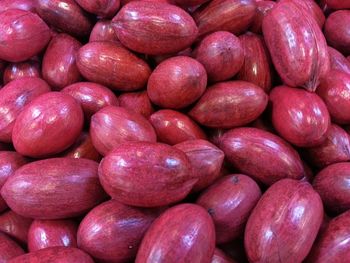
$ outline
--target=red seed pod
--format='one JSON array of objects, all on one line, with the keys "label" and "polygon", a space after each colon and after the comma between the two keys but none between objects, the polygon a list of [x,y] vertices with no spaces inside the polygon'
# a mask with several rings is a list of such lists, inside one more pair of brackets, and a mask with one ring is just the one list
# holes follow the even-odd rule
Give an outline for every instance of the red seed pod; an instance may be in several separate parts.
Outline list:
[{"label": "red seed pod", "polygon": [[3,81],[5,85],[6,84],[13,80],[25,77],[35,77],[40,78],[41,76],[41,71],[40,66],[38,61],[33,60],[29,60],[24,62],[11,63],[7,65],[4,71]]},{"label": "red seed pod", "polygon": [[330,63],[327,48],[327,44],[320,28],[314,19],[301,7],[296,3],[292,1],[281,1],[267,14],[263,22],[263,32],[266,43],[271,55],[274,66],[285,84],[294,87],[300,86],[310,91],[315,91],[321,78],[329,71]]},{"label": "red seed pod", "polygon": [[0,14],[0,42],[2,43],[0,46],[0,58],[7,61],[16,62],[24,61],[38,54],[46,46],[50,39],[50,29],[40,17],[32,12],[16,9],[10,9],[1,13]]},{"label": "red seed pod", "polygon": [[196,24],[190,15],[180,8],[166,3],[156,2],[134,1],[125,5],[112,20],[119,39],[123,45],[132,50],[141,53],[152,55],[158,55],[178,52],[188,47],[193,43],[197,36],[198,30]]}]

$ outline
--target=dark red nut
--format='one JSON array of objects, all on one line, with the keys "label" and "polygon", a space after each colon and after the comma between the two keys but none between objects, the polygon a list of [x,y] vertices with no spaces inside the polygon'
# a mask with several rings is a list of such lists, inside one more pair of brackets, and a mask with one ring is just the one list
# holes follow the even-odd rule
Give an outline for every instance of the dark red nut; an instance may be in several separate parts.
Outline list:
[{"label": "dark red nut", "polygon": [[92,42],[83,46],[79,51],[77,59],[77,65],[82,75],[90,81],[99,83],[113,89],[125,91],[131,91],[139,89],[145,86],[151,72],[150,67],[141,59],[126,49],[112,42]]},{"label": "dark red nut", "polygon": [[215,225],[216,235],[216,243],[220,244],[228,242],[241,236],[244,232],[244,227],[253,208],[254,208],[261,196],[261,190],[255,181],[246,175],[238,174],[234,174],[230,175],[227,175],[216,182],[200,195],[196,202],[207,210],[212,217]]},{"label": "dark red nut", "polygon": [[[273,185],[265,192],[250,216],[245,231],[245,235],[244,242],[247,255],[250,262],[302,262],[308,254],[317,235],[323,219],[323,209],[322,202],[319,196],[313,189],[309,183],[288,179],[283,179]],[[293,250],[293,256],[290,255]]]},{"label": "dark red nut", "polygon": [[350,255],[350,243],[346,241],[348,241],[350,237],[350,210],[332,219],[325,228],[315,243],[308,258],[308,262],[318,263],[329,262],[346,262]]},{"label": "dark red nut", "polygon": [[205,68],[207,72],[210,81],[215,82],[226,80],[231,78],[237,74],[241,68],[243,64],[244,60],[244,55],[242,46],[240,40],[234,35],[229,32],[225,31],[219,31],[211,34],[205,37],[199,44],[193,52],[194,58],[200,62]]},{"label": "dark red nut", "polygon": [[0,232],[1,232],[5,233],[21,243],[26,244],[27,242],[27,237],[30,226],[33,220],[19,215],[11,210],[5,212],[0,215]]},{"label": "dark red nut", "polygon": [[250,124],[250,126],[256,128],[267,131],[273,133],[275,133],[275,131],[272,124],[270,119],[263,115],[261,116]]},{"label": "dark red nut", "polygon": [[332,124],[329,129],[327,133],[327,137],[325,141],[321,145],[309,148],[304,149],[304,153],[305,153],[308,159],[314,166],[322,168],[333,163],[350,161],[350,138],[347,132],[343,129],[337,125]]},{"label": "dark red nut", "polygon": [[59,92],[48,92],[36,98],[19,114],[13,127],[12,140],[15,148],[18,153],[35,158],[52,155],[63,151],[73,144],[81,132],[83,125],[84,118],[82,109],[78,102],[70,95]]},{"label": "dark red nut", "polygon": [[197,36],[198,30],[196,24],[190,15],[180,8],[166,3],[157,2],[133,1],[124,6],[112,20],[114,26],[118,37],[122,44],[134,51],[141,53],[153,55],[158,55],[178,52],[188,47],[193,43]]},{"label": "dark red nut", "polygon": [[111,200],[97,206],[87,214],[80,224],[78,232],[78,244],[79,248],[87,252],[99,262],[131,262],[135,257],[139,246],[144,235],[151,224],[159,215],[158,209],[152,209],[138,208],[125,205],[115,200]]},{"label": "dark red nut", "polygon": [[75,0],[83,9],[90,13],[98,15],[100,17],[112,17],[118,10],[120,6],[120,0],[97,0],[93,1],[89,0]]},{"label": "dark red nut", "polygon": [[73,145],[68,149],[64,152],[62,156],[73,158],[83,158],[88,159],[99,162],[101,160],[101,156],[100,155],[93,145],[92,142],[91,138],[88,132],[82,132],[81,134]]},{"label": "dark red nut", "polygon": [[88,211],[105,199],[105,194],[99,182],[97,171],[98,167],[98,163],[85,159],[63,158],[52,158],[38,161],[27,164],[16,170],[15,174],[9,178],[1,189],[1,193],[10,208],[17,213],[23,216],[38,219],[63,219],[81,215]]},{"label": "dark red nut", "polygon": [[21,255],[25,254],[24,250],[20,247],[20,245],[16,243],[16,242],[6,235],[0,232],[0,262],[4,262],[4,263],[11,259]]},{"label": "dark red nut", "polygon": [[42,70],[43,78],[56,90],[61,90],[66,86],[76,82],[81,79],[80,73],[77,67],[76,63],[76,59],[77,53],[81,46],[81,43],[74,38],[66,34],[58,34],[53,37],[48,46],[44,55],[42,63]]},{"label": "dark red nut", "polygon": [[38,54],[46,46],[50,39],[50,29],[40,17],[32,12],[16,9],[10,9],[1,13],[0,14],[0,58],[7,61],[14,62],[24,61]]},{"label": "dark red nut", "polygon": [[40,78],[41,76],[41,71],[40,66],[38,62],[34,60],[30,60],[23,62],[11,63],[5,68],[3,76],[3,80],[4,84],[6,84],[13,80],[25,77],[36,77]]},{"label": "dark red nut", "polygon": [[272,123],[277,132],[287,141],[299,147],[310,147],[319,145],[324,142],[327,136],[327,132],[330,126],[330,118],[329,113],[325,104],[319,96],[314,93],[305,90],[287,87],[288,86],[280,86],[273,89],[270,94],[270,99],[272,111]]},{"label": "dark red nut", "polygon": [[14,124],[18,116],[23,110],[25,106],[39,96],[50,91],[50,87],[48,86],[46,82],[39,78],[27,78],[29,77],[15,80],[9,83],[0,89],[0,108],[4,110],[0,110],[0,141],[5,142],[12,142],[12,133]]},{"label": "dark red nut", "polygon": [[2,12],[11,9],[19,9],[27,11],[35,12],[35,1],[31,0],[4,0],[0,1],[0,12]]},{"label": "dark red nut", "polygon": [[[13,175],[16,170],[26,163],[27,163],[27,160],[22,156],[16,152],[12,151],[0,151],[0,189],[5,183],[8,178]],[[0,213],[4,211],[7,207],[6,203],[0,195]]]},{"label": "dark red nut", "polygon": [[221,137],[219,147],[224,151],[226,159],[236,168],[241,172],[248,175],[265,184],[270,185],[283,178],[300,179],[302,178],[304,174],[303,165],[297,152],[289,144],[279,137],[269,132],[254,128],[249,128],[238,128],[230,130]]},{"label": "dark red nut", "polygon": [[89,34],[91,30],[92,24],[87,15],[74,0],[36,0],[36,11],[46,22],[59,30],[75,36],[85,36]]},{"label": "dark red nut", "polygon": [[48,263],[46,262],[55,263],[62,263],[60,262],[69,263],[94,263],[91,257],[83,251],[76,248],[68,247],[52,247],[32,252],[15,258],[7,263],[24,263],[22,262],[31,263]]},{"label": "dark red nut", "polygon": [[335,48],[341,52],[345,55],[350,55],[350,34],[347,26],[350,22],[350,10],[339,10],[329,15],[326,21],[325,26],[324,33],[327,40],[330,45]]},{"label": "dark red nut", "polygon": [[155,111],[146,91],[142,91],[138,92],[133,92],[125,93],[121,94],[118,98],[120,106],[129,110],[133,111],[142,115],[146,118],[148,119],[151,115]]},{"label": "dark red nut", "polygon": [[121,45],[116,33],[110,20],[99,20],[94,26],[90,34],[89,42],[102,41],[110,41],[115,43]]},{"label": "dark red nut", "polygon": [[156,142],[157,139],[155,131],[149,121],[148,121],[141,115],[132,111],[120,107],[110,106],[106,106],[91,117],[90,134],[94,147],[103,155],[105,155],[123,142],[135,141]]},{"label": "dark red nut", "polygon": [[322,10],[318,4],[313,0],[279,0],[279,2],[294,2],[297,6],[301,8],[306,12],[308,16],[312,17],[316,21],[320,28],[321,29],[322,29],[325,21],[325,15],[324,15]]},{"label": "dark red nut", "polygon": [[339,51],[331,47],[328,47],[328,51],[330,59],[330,64],[331,70],[338,70],[348,74],[350,74],[350,61],[345,58]]},{"label": "dark red nut", "polygon": [[350,1],[348,0],[325,0],[326,5],[330,8],[335,9],[346,9],[350,8]]},{"label": "dark red nut", "polygon": [[236,263],[236,261],[235,261],[229,257],[221,250],[217,248],[215,248],[214,254],[212,258],[211,263]]},{"label": "dark red nut", "polygon": [[186,141],[196,139],[206,139],[206,136],[203,130],[191,119],[186,115],[182,113],[172,110],[160,110],[152,114],[149,119],[155,130],[157,135],[158,141],[163,142],[167,144],[174,145]]},{"label": "dark red nut", "polygon": [[263,38],[257,35],[250,33],[242,35],[239,38],[243,47],[244,53],[244,63],[239,72],[238,79],[250,82],[260,87],[267,93],[268,93],[271,87],[272,72],[271,71],[271,60],[268,51],[264,42]]},{"label": "dark red nut", "polygon": [[205,126],[213,128],[229,128],[246,125],[258,118],[265,109],[268,101],[268,97],[262,89],[254,84],[244,81],[230,81],[226,82],[218,83],[208,88],[204,94],[190,111],[189,114],[194,120]]},{"label": "dark red nut", "polygon": [[185,7],[193,7],[198,6],[205,3],[206,2],[211,1],[209,0],[171,0],[167,2],[172,2],[180,6]]},{"label": "dark red nut", "polygon": [[188,140],[173,146],[179,149],[184,152],[187,156],[192,166],[193,174],[198,180],[194,186],[192,191],[196,192],[206,188],[214,182],[221,174],[221,169],[224,159],[224,153],[218,148],[216,146],[205,140]]},{"label": "dark red nut", "polygon": [[350,75],[346,73],[336,70],[332,70],[322,81],[320,85],[317,90],[317,94],[321,97],[326,104],[333,121],[340,124],[350,124],[350,97],[347,95],[350,91]]},{"label": "dark red nut", "polygon": [[274,66],[285,84],[294,87],[303,87],[308,90],[315,91],[321,78],[328,72],[330,66],[326,40],[325,39],[320,28],[315,20],[299,5],[295,2],[291,1],[281,1],[267,14],[263,21],[263,29],[264,39],[270,52]]},{"label": "dark red nut", "polygon": [[[157,65],[164,61],[165,60],[175,56],[186,56],[191,57],[192,55],[192,49],[193,48],[189,47],[185,49],[180,51],[180,52],[169,54],[157,55],[153,56],[149,56],[152,62],[153,62]],[[146,0],[141,0],[144,1],[148,1]],[[147,0],[150,1],[152,0]]]},{"label": "dark red nut", "polygon": [[276,4],[276,2],[272,1],[256,1],[256,15],[255,15],[250,27],[249,31],[259,34],[263,33],[262,32],[262,22],[267,13],[271,11],[271,10]]},{"label": "dark red nut", "polygon": [[204,209],[197,205],[191,204],[180,204],[167,210],[157,219],[153,223],[147,232],[142,242],[136,258],[136,263],[151,262],[166,263],[175,263],[180,261],[184,262],[199,263],[210,263],[215,249],[215,231],[213,223],[208,213]]},{"label": "dark red nut", "polygon": [[78,226],[73,220],[34,220],[29,229],[28,236],[28,248],[29,252],[31,252],[42,249],[50,247],[60,246],[69,247],[77,247],[77,243],[76,238]]},{"label": "dark red nut", "polygon": [[164,144],[144,142],[130,142],[121,145],[108,154],[100,163],[99,172],[100,181],[103,187],[110,196],[114,199],[128,205],[144,207],[154,207],[166,205],[179,201],[186,197],[197,181],[192,172],[192,168],[190,162],[185,153],[173,147]]},{"label": "dark red nut", "polygon": [[115,94],[111,90],[106,87],[96,83],[86,82],[80,82],[67,86],[61,91],[70,95],[76,99],[80,104],[87,120],[89,120],[93,114],[97,112],[101,109],[107,106],[119,106],[118,100]]},{"label": "dark red nut", "polygon": [[350,163],[344,162],[330,165],[325,168],[318,173],[315,178],[313,182],[313,186],[320,195],[327,211],[338,214],[346,211],[350,209],[350,187],[349,183],[350,173]]},{"label": "dark red nut", "polygon": [[256,5],[254,0],[212,0],[209,4],[194,13],[194,18],[198,26],[199,32],[199,36],[203,36],[209,33],[212,33],[218,31],[228,31],[236,35],[238,35],[246,30],[250,25],[253,21],[254,17],[256,13]]},{"label": "dark red nut", "polygon": [[199,62],[192,58],[184,56],[177,56],[165,60],[157,66],[150,76],[147,86],[147,92],[150,99],[153,103],[163,108],[180,109],[188,106],[198,100],[205,91],[207,83],[207,76],[205,68]]}]

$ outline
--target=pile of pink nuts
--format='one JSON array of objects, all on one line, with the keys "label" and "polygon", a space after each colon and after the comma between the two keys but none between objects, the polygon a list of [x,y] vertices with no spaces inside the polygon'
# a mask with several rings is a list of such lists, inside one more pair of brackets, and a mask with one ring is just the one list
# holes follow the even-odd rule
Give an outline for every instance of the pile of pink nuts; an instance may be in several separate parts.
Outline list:
[{"label": "pile of pink nuts", "polygon": [[350,0],[282,0],[272,1],[250,0],[0,0],[0,263],[246,263],[350,263]]}]

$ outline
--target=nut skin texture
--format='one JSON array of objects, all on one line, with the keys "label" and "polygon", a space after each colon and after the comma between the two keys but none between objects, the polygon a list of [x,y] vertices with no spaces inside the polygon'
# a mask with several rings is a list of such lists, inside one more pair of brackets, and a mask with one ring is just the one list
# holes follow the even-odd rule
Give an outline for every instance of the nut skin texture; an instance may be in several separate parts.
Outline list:
[{"label": "nut skin texture", "polygon": [[346,9],[350,8],[350,1],[348,0],[325,0],[325,2],[329,8],[336,9]]},{"label": "nut skin texture", "polygon": [[77,243],[76,238],[78,226],[73,220],[34,220],[29,229],[28,236],[28,248],[29,252],[31,252],[49,247],[61,246],[68,247],[77,247]]},{"label": "nut skin texture", "polygon": [[[315,91],[321,78],[329,71],[330,64],[327,48],[327,44],[322,32],[315,19],[296,2],[290,1],[281,1],[267,14],[263,21],[262,27],[264,38],[271,55],[274,66],[285,84],[292,87],[303,87],[310,91]],[[291,38],[295,41],[290,41]]]},{"label": "nut skin texture", "polygon": [[15,148],[18,153],[35,158],[52,155],[63,151],[73,144],[81,132],[83,125],[84,118],[82,109],[78,102],[70,95],[59,92],[48,92],[36,98],[19,114],[13,127],[12,140]]},{"label": "nut skin texture", "polygon": [[149,121],[139,114],[121,107],[107,106],[102,109],[92,116],[90,127],[90,134],[94,147],[104,156],[114,148],[125,142],[134,141],[156,142],[157,139],[155,131]]},{"label": "nut skin texture", "polygon": [[147,92],[150,99],[153,103],[163,108],[172,109],[178,109],[185,108],[199,99],[205,91],[207,83],[207,74],[203,65],[196,60],[192,58],[184,56],[178,56],[167,59],[159,64],[152,73],[148,81]]},{"label": "nut skin texture", "polygon": [[88,159],[99,162],[101,160],[101,156],[95,148],[92,143],[91,137],[88,132],[82,132],[75,143],[68,149],[64,152],[63,156],[65,157],[76,158],[83,158]]},{"label": "nut skin texture", "polygon": [[158,217],[159,213],[158,209],[154,209],[138,208],[125,205],[115,200],[111,200],[97,206],[87,214],[80,224],[78,232],[78,244],[79,248],[87,252],[99,262],[107,262],[114,263],[131,262],[135,257],[139,246],[145,233],[153,221]]},{"label": "nut skin texture", "polygon": [[101,109],[107,106],[118,106],[119,104],[118,100],[115,94],[111,90],[104,86],[96,83],[88,82],[80,82],[67,86],[61,91],[70,95],[76,99],[80,104],[84,113],[86,119],[89,120],[93,114],[97,112]]},{"label": "nut skin texture", "polygon": [[226,255],[223,251],[217,248],[215,248],[214,255],[213,255],[211,263],[238,263]]},{"label": "nut skin texture", "polygon": [[147,91],[142,91],[138,92],[133,92],[125,93],[121,94],[118,98],[120,106],[126,109],[131,110],[142,115],[146,118],[148,119],[154,112],[155,111],[153,106],[148,96]]},{"label": "nut skin texture", "polygon": [[348,183],[350,179],[350,163],[343,162],[330,165],[325,168],[318,173],[313,181],[313,186],[315,190],[319,193],[325,206],[326,210],[334,214],[339,214],[346,211],[350,209],[350,187]]},{"label": "nut skin texture", "polygon": [[74,0],[36,0],[36,11],[42,19],[55,28],[68,34],[78,37],[86,36],[90,33],[92,25],[87,15]]},{"label": "nut skin texture", "polygon": [[325,15],[324,15],[322,10],[317,3],[313,0],[279,0],[279,2],[293,2],[305,11],[309,16],[314,18],[318,25],[319,25],[320,29],[322,29],[325,22]]},{"label": "nut skin texture", "polygon": [[75,0],[83,9],[90,13],[98,15],[100,17],[112,17],[116,13],[120,6],[120,0],[97,0],[93,1],[87,0]]},{"label": "nut skin texture", "polygon": [[[13,175],[15,171],[27,162],[26,158],[25,158],[16,152],[12,151],[0,151],[0,189],[5,183],[8,178]],[[0,212],[4,211],[7,207],[7,206],[0,194]]]},{"label": "nut skin texture", "polygon": [[193,170],[193,174],[198,180],[194,186],[192,191],[197,192],[210,186],[220,175],[221,168],[224,160],[224,154],[221,150],[211,143],[205,140],[190,140],[174,145],[174,147],[184,152],[187,156],[191,164]]},{"label": "nut skin texture", "polygon": [[254,128],[245,128],[247,127],[233,129],[225,133],[220,139],[220,143],[219,148],[224,151],[226,159],[237,169],[244,174],[248,175],[261,182],[267,185],[271,185],[277,181],[284,178],[299,179],[303,178],[304,172],[303,165],[298,154],[289,144],[279,137],[269,132]]},{"label": "nut skin texture", "polygon": [[330,45],[335,48],[341,52],[345,55],[350,55],[350,31],[347,26],[350,22],[350,10],[339,10],[329,15],[326,21],[325,26],[324,33],[327,40]]},{"label": "nut skin texture", "polygon": [[201,37],[207,34],[212,33],[218,31],[228,31],[236,35],[238,35],[245,31],[250,25],[253,21],[256,11],[256,5],[254,0],[213,0],[207,5],[202,8],[198,9],[193,15],[194,18],[198,26],[199,32],[199,36]]},{"label": "nut skin texture", "polygon": [[348,95],[347,95],[350,91],[350,75],[346,73],[342,72],[338,70],[331,70],[323,80],[317,90],[317,94],[322,98],[326,105],[331,116],[333,121],[339,124],[350,124],[350,99]]},{"label": "nut skin texture", "polygon": [[39,78],[41,77],[41,73],[40,66],[38,62],[34,60],[30,60],[23,62],[11,63],[7,65],[4,71],[3,78],[3,83],[6,84],[13,80],[25,77],[35,77]]},{"label": "nut skin texture", "polygon": [[350,238],[350,211],[347,211],[331,220],[320,235],[315,243],[307,260],[307,262],[317,263],[328,262],[346,262],[350,255],[350,246],[349,242],[345,242]]},{"label": "nut skin texture", "polygon": [[19,246],[16,242],[6,235],[2,233],[0,233],[0,262],[6,263],[9,260],[18,256],[25,254],[24,250]]},{"label": "nut skin texture", "polygon": [[272,1],[256,1],[256,14],[253,20],[249,29],[252,32],[257,34],[261,34],[262,32],[262,22],[267,13],[271,11],[271,10],[276,4],[276,2]]},{"label": "nut skin texture", "polygon": [[52,38],[47,48],[43,58],[42,65],[42,73],[43,77],[48,83],[52,87],[56,90],[60,90],[67,86],[80,80],[81,76],[76,64],[76,59],[77,53],[81,46],[82,46],[80,42],[75,39],[67,34],[58,34]]},{"label": "nut skin texture", "polygon": [[22,79],[15,80],[9,83],[0,89],[0,107],[7,110],[2,110],[0,113],[0,141],[10,143],[8,142],[12,142],[12,135],[13,127],[18,116],[29,103],[39,96],[50,91],[50,88],[46,82],[39,78],[20,78]]},{"label": "nut skin texture", "polygon": [[330,126],[330,116],[326,105],[318,95],[302,89],[291,88],[286,86],[280,86],[273,89],[270,94],[270,99],[272,115],[272,123],[277,132],[286,140],[292,144],[301,147],[310,147],[319,145],[324,142],[327,136],[327,132]]},{"label": "nut skin texture", "polygon": [[192,172],[191,164],[185,153],[169,145],[159,143],[139,142],[130,142],[121,145],[108,154],[101,162],[99,168],[99,176],[101,184],[107,193],[114,199],[124,204],[143,207],[154,207],[167,205],[184,199],[197,181]]},{"label": "nut skin texture", "polygon": [[321,145],[314,147],[304,149],[304,152],[307,157],[308,161],[317,167],[322,168],[333,163],[350,161],[350,137],[346,131],[337,125],[332,124],[329,129],[327,133],[327,137],[325,141]]},{"label": "nut skin texture", "polygon": [[189,116],[202,125],[212,128],[231,128],[248,124],[258,118],[265,109],[268,101],[268,97],[261,88],[251,83],[244,81],[229,81],[227,82],[221,82],[209,87],[200,99],[190,111]]},{"label": "nut skin texture", "polygon": [[[331,47],[328,47],[328,51],[330,59],[330,64],[331,70],[338,70],[348,74],[350,74],[350,61],[345,58],[339,51]],[[322,82],[321,83],[322,85]]]},{"label": "nut skin texture", "polygon": [[11,9],[18,9],[28,11],[35,13],[35,1],[31,0],[4,0],[0,1],[0,12],[2,12]]},{"label": "nut skin texture", "polygon": [[90,33],[89,42],[104,41],[110,41],[115,43],[119,45],[121,45],[113,26],[111,21],[109,20],[99,20],[95,25]]},{"label": "nut skin texture", "polygon": [[197,139],[206,139],[206,136],[203,130],[191,119],[186,115],[177,111],[164,109],[165,110],[160,110],[152,114],[149,119],[155,130],[157,135],[158,141],[171,145],[174,145],[185,141]]},{"label": "nut skin texture", "polygon": [[11,209],[21,215],[24,216],[37,219],[63,219],[81,215],[88,211],[105,199],[106,196],[99,182],[97,171],[98,167],[98,163],[85,159],[63,158],[52,158],[38,161],[27,164],[16,170],[15,174],[8,179],[1,190],[1,194]]},{"label": "nut skin texture", "polygon": [[94,263],[91,257],[83,251],[76,248],[68,247],[51,247],[29,253],[15,258],[7,262],[10,263],[48,263],[46,262],[55,263],[78,263],[76,262],[83,263]]},{"label": "nut skin texture", "polygon": [[224,177],[217,181],[201,194],[197,200],[196,203],[206,209],[212,217],[215,225],[216,235],[216,243],[220,244],[228,242],[241,236],[244,232],[245,225],[252,210],[254,208],[261,196],[261,190],[255,181],[246,175],[238,174],[232,174]]},{"label": "nut skin texture", "polygon": [[24,61],[38,54],[46,46],[50,39],[50,29],[40,17],[32,12],[16,9],[10,9],[1,13],[0,14],[0,42],[2,43],[0,47],[0,58],[7,61],[16,62]]},{"label": "nut skin texture", "polygon": [[[245,231],[245,236],[244,243],[249,262],[283,262],[287,263],[302,262],[309,252],[316,237],[322,222],[324,213],[321,199],[318,194],[314,191],[309,183],[288,179],[283,179],[270,187],[263,195],[254,209],[249,218]],[[291,257],[291,250],[293,253]]]},{"label": "nut skin texture", "polygon": [[179,52],[192,44],[196,38],[198,33],[198,29],[195,22],[189,14],[180,8],[166,3],[139,1],[134,1],[125,5],[112,20],[115,29],[118,37],[122,44],[133,51],[150,55],[159,55]]},{"label": "nut skin texture", "polygon": [[244,53],[244,63],[240,70],[238,75],[238,79],[246,81],[254,84],[258,86],[268,93],[271,87],[272,72],[271,71],[271,60],[268,51],[264,42],[263,38],[258,35],[251,33],[247,33],[239,37],[239,38],[243,47]]},{"label": "nut skin texture", "polygon": [[[193,204],[180,204],[167,210],[157,219],[153,223],[145,235],[143,239],[136,258],[136,263],[152,262],[156,262],[160,263],[164,262],[171,263],[181,262],[202,263],[210,263],[215,249],[215,231],[213,222],[208,213],[204,209],[197,205]],[[187,241],[189,237],[191,242]]]},{"label": "nut skin texture", "polygon": [[126,49],[112,42],[92,42],[85,45],[78,51],[77,64],[79,70],[84,77],[90,81],[93,82],[99,83],[109,88],[124,91],[131,91],[143,88],[146,84],[150,74],[151,74],[151,70],[147,63]]},{"label": "nut skin texture", "polygon": [[212,82],[224,81],[231,78],[236,75],[241,68],[243,64],[244,60],[244,55],[243,48],[241,42],[239,38],[229,32],[225,31],[219,31],[208,35],[202,40],[193,52],[194,58],[200,62],[204,66],[206,70],[208,75],[208,79]]},{"label": "nut skin texture", "polygon": [[33,220],[29,218],[26,218],[18,214],[11,210],[5,212],[0,215],[0,232],[6,233],[6,234],[23,244],[27,244],[27,238],[29,229],[31,224]]}]

